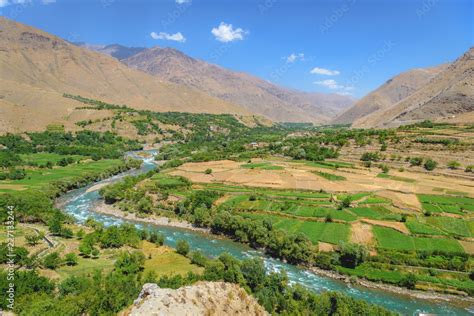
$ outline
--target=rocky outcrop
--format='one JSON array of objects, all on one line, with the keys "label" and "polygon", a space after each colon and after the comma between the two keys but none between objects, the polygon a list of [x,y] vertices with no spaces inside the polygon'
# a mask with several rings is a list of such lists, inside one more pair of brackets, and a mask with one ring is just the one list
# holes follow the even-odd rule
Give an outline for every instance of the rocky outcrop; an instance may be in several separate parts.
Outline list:
[{"label": "rocky outcrop", "polygon": [[161,288],[156,284],[149,283],[144,285],[140,294],[129,311],[123,314],[132,316],[153,315],[179,316],[194,315],[268,315],[268,313],[258,304],[254,298],[250,296],[241,288],[238,285],[224,282],[199,282],[193,285],[182,287],[176,290],[171,289]]}]

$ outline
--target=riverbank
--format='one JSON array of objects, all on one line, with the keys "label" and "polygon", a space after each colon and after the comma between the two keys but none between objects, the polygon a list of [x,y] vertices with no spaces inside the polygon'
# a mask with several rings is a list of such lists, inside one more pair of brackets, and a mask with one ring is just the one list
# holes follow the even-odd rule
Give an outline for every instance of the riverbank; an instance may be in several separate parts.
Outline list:
[{"label": "riverbank", "polygon": [[107,204],[102,200],[101,200],[93,204],[92,211],[103,214],[110,215],[124,219],[139,222],[151,224],[159,226],[166,226],[187,229],[204,233],[210,233],[210,229],[196,227],[192,224],[188,222],[166,217],[153,216],[153,215],[146,217],[140,217],[133,213],[127,213],[122,211],[113,205]]},{"label": "riverbank", "polygon": [[[463,308],[467,308],[474,305],[474,298],[467,296],[454,295],[417,290],[412,290],[388,284],[374,282],[359,278],[351,278],[350,276],[342,274],[332,270],[326,270],[315,267],[305,267],[309,270],[317,275],[326,277],[349,284],[353,284],[370,289],[379,290],[396,294],[402,296],[419,299],[428,300],[435,302],[443,301],[454,304]],[[210,229],[196,227],[188,222],[166,217],[149,216],[145,218],[139,217],[134,213],[126,213],[120,210],[116,206],[106,204],[102,200],[94,204],[93,211],[99,213],[109,215],[128,220],[151,224],[161,226],[177,227],[205,233],[217,238],[222,237],[212,234]]]},{"label": "riverbank", "polygon": [[307,269],[313,272],[313,273],[327,277],[350,284],[354,284],[360,286],[371,289],[379,290],[413,298],[433,301],[434,302],[445,301],[454,304],[463,308],[468,308],[474,306],[474,298],[467,296],[455,295],[417,290],[412,290],[384,283],[378,283],[359,278],[352,278],[348,275],[342,274],[332,270],[326,270],[315,267],[311,267]]}]

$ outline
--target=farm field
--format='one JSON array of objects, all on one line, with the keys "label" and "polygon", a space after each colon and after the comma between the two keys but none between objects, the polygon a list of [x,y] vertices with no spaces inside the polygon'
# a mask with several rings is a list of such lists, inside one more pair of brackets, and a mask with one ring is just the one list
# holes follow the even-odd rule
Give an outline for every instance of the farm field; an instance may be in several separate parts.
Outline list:
[{"label": "farm field", "polygon": [[27,175],[24,179],[16,180],[0,180],[0,193],[5,192],[20,191],[30,189],[35,189],[40,190],[46,188],[51,182],[70,179],[79,176],[83,175],[89,172],[99,172],[108,168],[117,167],[123,162],[118,159],[103,159],[105,160],[82,162],[77,164],[73,164],[63,167],[58,166],[51,169],[35,169],[27,171]]}]

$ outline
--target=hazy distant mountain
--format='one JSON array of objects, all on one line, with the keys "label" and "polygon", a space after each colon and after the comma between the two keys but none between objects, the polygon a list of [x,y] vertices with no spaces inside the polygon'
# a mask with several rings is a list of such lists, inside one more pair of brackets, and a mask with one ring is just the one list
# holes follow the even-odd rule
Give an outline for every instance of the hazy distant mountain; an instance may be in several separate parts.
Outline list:
[{"label": "hazy distant mountain", "polygon": [[136,54],[137,54],[146,49],[145,47],[128,47],[118,44],[102,45],[98,45],[90,44],[82,42],[73,42],[72,44],[82,47],[97,51],[98,52],[106,54],[120,60],[125,59]]},{"label": "hazy distant mountain", "polygon": [[321,123],[325,123],[344,109],[352,105],[354,101],[351,97],[333,94],[313,93],[305,93],[281,87],[259,78],[245,73],[235,72],[213,64],[193,58],[175,49],[154,47],[127,58],[123,62],[131,67],[142,70],[165,80],[193,88],[241,106],[252,112],[263,115],[275,121],[297,121]]},{"label": "hazy distant mountain", "polygon": [[62,97],[63,93],[75,94],[118,104],[126,104],[132,107],[161,111],[170,111],[249,114],[246,110],[217,98],[212,97],[198,91],[166,82],[140,71],[132,69],[115,59],[71,44],[55,36],[28,26],[0,17],[0,131],[13,131],[38,130],[53,122],[66,122],[77,112],[74,108],[84,105]]},{"label": "hazy distant mountain", "polygon": [[355,120],[353,126],[356,127],[387,127],[405,124],[427,119],[434,120],[467,121],[472,122],[474,110],[474,48],[472,48],[449,66],[442,66],[440,72],[426,83],[409,95],[398,102],[386,108],[382,108],[368,115]]},{"label": "hazy distant mountain", "polygon": [[[332,118],[353,104],[355,100],[351,97],[334,94],[314,93],[306,93],[281,87],[246,73],[236,72],[191,57],[175,49],[156,47],[144,50],[121,61],[129,66],[141,70],[167,81],[190,87],[221,99],[241,106],[250,111],[267,117],[275,121],[281,121],[326,123]],[[106,49],[89,48],[105,53],[110,54]]]},{"label": "hazy distant mountain", "polygon": [[447,67],[447,65],[442,65],[440,66],[431,68],[423,69],[422,68],[410,70],[402,73],[390,79],[381,86],[361,99],[353,106],[338,116],[333,121],[333,123],[342,124],[352,123],[357,120],[365,117],[377,111],[387,109],[396,103],[411,95],[426,84],[433,78]]}]

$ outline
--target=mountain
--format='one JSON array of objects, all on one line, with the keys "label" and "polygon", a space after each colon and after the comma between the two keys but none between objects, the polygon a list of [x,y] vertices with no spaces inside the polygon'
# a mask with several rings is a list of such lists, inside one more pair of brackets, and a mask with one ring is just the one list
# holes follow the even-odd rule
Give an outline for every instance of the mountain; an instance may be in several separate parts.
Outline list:
[{"label": "mountain", "polygon": [[381,86],[361,99],[353,106],[338,116],[333,121],[334,124],[348,124],[367,116],[377,111],[387,109],[396,103],[411,95],[426,84],[448,66],[446,65],[440,65],[442,66],[424,69],[422,68],[410,70],[400,74],[390,79]]},{"label": "mountain", "polygon": [[73,45],[55,36],[31,27],[0,17],[0,132],[11,131],[39,130],[51,123],[60,123],[73,127],[74,123],[69,121],[71,117],[77,117],[75,108],[84,105],[76,101],[63,98],[64,93],[73,94],[117,104],[126,104],[135,108],[159,111],[169,111],[250,114],[247,110],[201,92],[161,80],[144,72],[132,69],[112,57]]},{"label": "mountain", "polygon": [[[393,127],[425,120],[456,122],[474,122],[474,48],[470,48],[466,53],[451,64],[428,69],[430,74],[423,80],[425,84],[419,84],[411,93],[397,101],[377,108],[371,100],[377,99],[377,95],[382,91],[386,101],[389,95],[397,95],[400,85],[389,82],[358,102],[355,106],[344,113],[334,121],[353,118],[353,127],[361,128],[374,127]],[[392,81],[399,80],[396,76]],[[358,114],[351,117],[354,113]]]},{"label": "mountain", "polygon": [[92,50],[105,54],[109,55],[119,60],[126,59],[147,49],[144,47],[128,47],[118,44],[102,45],[98,45],[90,44],[82,42],[72,42],[74,45]]},{"label": "mountain", "polygon": [[240,106],[251,112],[265,116],[275,121],[308,122],[325,123],[342,111],[352,105],[355,100],[351,97],[334,94],[312,93],[306,93],[281,87],[246,73],[236,72],[191,57],[175,49],[169,48],[154,47],[154,48],[144,50],[128,58],[122,60],[122,62],[133,68],[141,70],[166,81],[186,86]]}]

